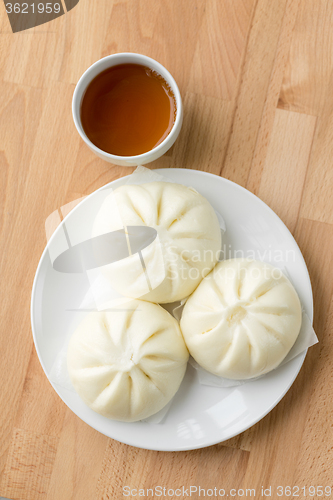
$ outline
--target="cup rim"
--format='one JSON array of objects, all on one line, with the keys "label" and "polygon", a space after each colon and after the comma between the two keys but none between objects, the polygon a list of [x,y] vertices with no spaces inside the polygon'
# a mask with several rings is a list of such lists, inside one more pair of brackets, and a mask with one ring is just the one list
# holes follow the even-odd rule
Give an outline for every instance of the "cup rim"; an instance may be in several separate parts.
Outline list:
[{"label": "cup rim", "polygon": [[[164,148],[167,143],[172,139],[178,128],[182,119],[182,102],[180,92],[177,83],[169,71],[160,63],[154,59],[143,54],[131,52],[122,52],[108,55],[98,60],[86,69],[80,78],[75,87],[72,100],[72,112],[74,123],[79,134],[86,144],[98,155],[102,155],[111,160],[132,162],[135,161],[139,164],[144,162],[147,156],[157,153]],[[81,90],[83,80],[106,60],[114,60],[121,57],[137,58],[142,60],[137,63],[143,65],[143,61],[147,62],[149,66],[160,74],[167,82],[170,86],[174,94],[177,108],[175,121],[169,133],[162,142],[155,147],[140,155],[128,156],[115,155],[107,152],[99,148],[89,139],[84,130],[81,121],[80,113],[77,113],[77,102],[81,92],[81,96],[78,108],[80,110],[82,100],[85,90],[98,73],[85,84],[83,91]],[[109,67],[116,66],[117,62],[104,68],[101,72]],[[131,63],[136,65],[136,61]],[[118,64],[127,64],[125,62]]]}]

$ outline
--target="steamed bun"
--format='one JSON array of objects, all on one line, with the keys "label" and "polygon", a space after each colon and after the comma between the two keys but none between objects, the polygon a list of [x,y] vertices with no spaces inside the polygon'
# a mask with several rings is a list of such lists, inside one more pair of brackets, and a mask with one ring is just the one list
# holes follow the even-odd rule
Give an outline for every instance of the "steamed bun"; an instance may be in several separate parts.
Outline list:
[{"label": "steamed bun", "polygon": [[69,375],[76,392],[91,409],[109,418],[130,422],[144,419],[159,411],[170,401],[178,389],[184,376],[188,357],[188,353],[177,322],[168,312],[158,305],[142,301],[134,300],[128,302],[119,309],[111,312],[92,312],[82,322],[71,337],[67,354],[67,362]]},{"label": "steamed bun", "polygon": [[266,263],[244,259],[233,259],[219,263],[209,275],[204,279],[185,304],[180,325],[187,346],[191,355],[203,368],[215,375],[231,379],[249,379],[266,373],[277,367],[287,355],[295,342],[301,328],[302,314],[300,301],[294,287],[281,271]]},{"label": "steamed bun", "polygon": [[[170,303],[187,297],[216,264],[221,246],[221,234],[218,220],[213,208],[205,198],[193,189],[179,184],[164,182],[153,182],[139,185],[125,185],[118,188],[105,199],[94,221],[93,236],[99,235],[118,230],[125,226],[148,226],[157,230],[157,238],[142,251],[142,256],[145,266],[144,270],[140,255],[135,253],[123,259],[103,267],[103,272],[114,289],[122,295],[133,298],[138,298],[157,303]],[[115,200],[119,217],[115,215],[115,204]]]}]

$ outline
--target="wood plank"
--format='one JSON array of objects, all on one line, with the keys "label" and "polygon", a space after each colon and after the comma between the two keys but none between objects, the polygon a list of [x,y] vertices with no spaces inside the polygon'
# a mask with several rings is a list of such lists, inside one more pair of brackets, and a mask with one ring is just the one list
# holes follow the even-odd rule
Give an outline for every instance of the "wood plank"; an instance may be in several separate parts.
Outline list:
[{"label": "wood plank", "polygon": [[[7,56],[3,71],[4,74],[3,79],[4,81],[37,88],[47,88],[50,82],[58,80],[62,62],[63,50],[63,38],[58,33],[38,32],[31,35],[25,31],[14,34],[2,35],[7,48]],[[34,65],[30,63],[34,57],[36,61]]]},{"label": "wood plank", "polygon": [[332,166],[333,144],[333,126],[332,122],[333,106],[333,99],[331,89],[333,82],[333,72],[327,90],[327,97],[325,106],[321,115],[318,119],[318,123],[313,145],[308,172],[304,189],[304,194],[300,213],[301,217],[317,220],[322,222],[333,223],[333,171]]},{"label": "wood plank", "polygon": [[[97,486],[96,498],[103,500],[123,497],[123,487],[127,486],[133,489],[153,489],[158,486],[174,489],[198,485],[205,489],[217,487],[226,489],[233,488],[241,488],[249,456],[249,452],[218,446],[187,452],[169,453],[142,450],[121,444],[110,440],[106,451],[102,471]],[[198,492],[191,497],[198,498]],[[223,474],[228,469],[228,475]],[[166,498],[173,497],[166,494]]]},{"label": "wood plank", "polygon": [[255,5],[255,0],[208,0],[206,4],[204,19],[199,32],[187,90],[193,93],[220,99],[231,100],[236,97],[238,78],[246,42],[253,9]]},{"label": "wood plank", "polygon": [[246,186],[250,190],[257,195],[263,168],[263,167],[268,150],[268,146],[271,138],[271,134],[274,126],[275,112],[282,81],[284,69],[286,62],[290,45],[298,8],[298,1],[292,1],[287,3],[286,8],[286,13],[280,35],[275,59],[265,102],[260,126],[253,155],[253,159]]},{"label": "wood plank", "polygon": [[306,0],[301,0],[284,75],[279,101],[279,107],[294,111],[318,116],[324,109],[326,105],[326,96],[333,66],[333,56],[331,48],[333,41],[333,12],[330,0],[318,0],[310,2]]},{"label": "wood plank", "polygon": [[303,451],[295,465],[294,484],[311,485],[318,486],[322,485],[325,493],[325,488],[331,485],[333,471],[332,448],[332,440],[333,436],[332,427],[332,413],[330,388],[333,383],[332,377],[331,360],[333,355],[332,348],[333,299],[324,317],[325,325],[322,332],[320,348],[316,359],[312,366],[311,375],[313,378],[312,389],[307,410],[307,417],[304,431],[300,447]]},{"label": "wood plank", "polygon": [[[298,4],[294,1],[267,2],[263,0],[259,0],[256,7],[249,37],[242,76],[236,102],[236,107],[231,134],[229,140],[224,163],[221,172],[223,176],[240,184],[246,186],[250,171],[260,130],[266,135],[270,132],[263,117],[275,109],[278,97],[279,84],[282,79],[282,62],[288,47],[288,43],[293,26]],[[275,58],[278,53],[279,64],[275,65]],[[262,120],[264,126],[261,130]],[[272,124],[272,120],[267,121]]]},{"label": "wood plank", "polygon": [[224,153],[226,146],[230,127],[232,122],[233,104],[227,101],[192,93],[186,93],[184,103],[185,115],[180,140],[175,143],[172,155],[172,161],[171,166],[175,167],[201,169],[212,173],[219,174],[220,164],[218,160]]},{"label": "wood plank", "polygon": [[332,384],[332,336],[333,314],[333,226],[330,224],[301,219],[296,230],[296,237],[306,261],[311,278],[314,295],[314,327],[320,342],[315,348],[311,349],[307,357],[311,357],[312,362],[307,364],[308,382],[306,389],[307,404],[306,409],[306,418],[302,438],[298,444],[301,451],[298,460],[294,465],[294,484],[331,486],[333,472],[332,449],[332,401],[330,388]]},{"label": "wood plank", "polygon": [[[64,44],[63,54],[63,58],[60,71],[59,80],[67,83],[76,84],[83,73],[88,67],[102,57],[103,44],[114,2],[85,2],[81,0],[77,6],[65,16],[58,19],[62,21],[62,27],[65,31],[61,38]],[[113,25],[111,33],[115,27]],[[93,35],[98,32],[98,36]],[[86,44],[87,40],[91,42]]]},{"label": "wood plank", "polygon": [[[66,163],[70,169],[76,155],[77,135],[73,134],[72,145],[70,135],[73,131],[71,117],[66,113],[71,101],[72,89],[58,84],[50,92],[45,102],[39,98],[43,94],[38,90],[13,87],[14,92],[8,94],[8,100],[1,113],[2,136],[6,145],[2,158],[5,166],[6,184],[2,186],[5,191],[2,200],[2,230],[0,264],[2,278],[7,285],[0,290],[1,305],[1,325],[6,334],[0,337],[2,357],[2,373],[12,384],[4,383],[1,393],[1,405],[4,409],[3,414],[4,424],[0,426],[1,438],[1,451],[0,470],[2,470],[8,449],[8,445],[24,383],[32,348],[32,338],[30,324],[30,297],[33,278],[38,261],[46,241],[44,230],[45,219],[53,210],[62,204],[60,191],[53,190],[55,185],[66,187],[68,182],[64,167]],[[60,149],[61,137],[65,137],[67,149]],[[22,109],[26,109],[27,115],[17,122],[17,116],[21,116]],[[36,121],[25,122],[32,113]],[[43,192],[43,198],[36,197],[36,192]],[[17,137],[19,148],[13,137]],[[5,188],[11,184],[10,192]],[[4,90],[9,88],[5,83]],[[66,118],[61,114],[65,111]]]},{"label": "wood plank", "polygon": [[7,13],[6,14],[6,9],[4,4],[1,4],[0,9],[0,35],[7,33],[8,34],[12,33],[12,31]]},{"label": "wood plank", "polygon": [[60,439],[57,446],[57,454],[55,458],[48,490],[47,500],[79,500],[96,498],[95,494],[97,481],[100,475],[102,468],[105,450],[108,442],[108,438],[91,428],[77,417],[67,408]]},{"label": "wood plank", "polygon": [[[30,329],[29,300],[33,269],[26,266],[26,258],[33,250],[26,218],[26,207],[22,202],[28,175],[28,168],[21,168],[29,164],[32,157],[35,137],[42,112],[42,91],[0,83],[0,134],[2,141],[0,156],[1,167],[0,173],[0,270],[3,285],[0,290],[0,322],[3,332],[0,338],[1,360],[1,382],[0,403],[1,409],[0,442],[0,475],[4,468],[9,447],[15,416],[17,411],[32,348],[32,338]],[[26,133],[29,119],[33,114],[35,119],[29,124],[29,134]],[[37,264],[37,255],[34,260]],[[22,114],[24,108],[26,113]]]},{"label": "wood plank", "polygon": [[[86,195],[91,193],[100,187],[122,176],[128,175],[134,171],[134,168],[130,167],[125,167],[115,166],[104,161],[97,157],[80,138],[77,157],[73,166],[73,168],[69,175],[67,198],[68,202],[73,200],[72,193],[78,192],[82,195]],[[95,174],[92,176],[92,171]]]},{"label": "wood plank", "polygon": [[15,500],[43,500],[46,498],[57,449],[58,439],[52,436],[42,435],[37,435],[24,429],[15,429],[13,435],[5,470],[2,478],[1,489],[1,494],[8,498]]},{"label": "wood plank", "polygon": [[273,128],[258,192],[258,196],[272,208],[288,227],[292,233],[296,226],[301,203],[303,190],[316,123],[316,118],[310,115],[300,114],[277,109]]},{"label": "wood plank", "polygon": [[41,366],[35,349],[33,348],[22,391],[19,405],[14,424],[15,428],[23,429],[38,435],[44,435],[53,436],[59,438],[62,431],[63,421],[66,410],[66,406],[61,400],[49,382]]}]

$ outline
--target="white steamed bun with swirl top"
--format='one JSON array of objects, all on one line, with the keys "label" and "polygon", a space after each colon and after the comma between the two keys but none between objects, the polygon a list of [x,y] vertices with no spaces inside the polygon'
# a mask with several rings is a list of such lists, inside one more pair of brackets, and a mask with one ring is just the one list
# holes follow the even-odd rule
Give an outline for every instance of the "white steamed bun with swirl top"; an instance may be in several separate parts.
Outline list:
[{"label": "white steamed bun with swirl top", "polygon": [[[130,226],[148,226],[157,230],[157,238],[142,251],[145,270],[142,265],[142,260],[137,252],[116,262],[103,266],[103,272],[114,289],[122,295],[158,303],[168,303],[183,299],[193,292],[200,282],[216,264],[221,246],[221,234],[218,219],[213,208],[205,198],[192,188],[180,184],[165,182],[152,182],[138,185],[125,185],[116,189],[105,199],[94,221],[93,237]],[[114,206],[116,205],[119,216],[114,216]]]},{"label": "white steamed bun with swirl top", "polygon": [[178,322],[161,306],[144,301],[132,300],[120,306],[118,310],[106,312],[92,312],[82,322],[71,337],[67,353],[67,363],[69,375],[76,392],[91,409],[109,418],[117,420],[131,422],[147,418],[162,409],[172,398],[177,391],[184,376],[188,359],[188,352],[179,328]]},{"label": "white steamed bun with swirl top", "polygon": [[272,370],[280,364],[293,346],[300,331],[302,319],[302,313],[300,301],[294,287],[282,272],[268,264],[258,261],[243,259],[231,259],[219,263],[204,279],[185,304],[180,323],[182,332],[189,351],[198,364],[208,371],[218,376],[233,379],[247,379],[259,376]]}]

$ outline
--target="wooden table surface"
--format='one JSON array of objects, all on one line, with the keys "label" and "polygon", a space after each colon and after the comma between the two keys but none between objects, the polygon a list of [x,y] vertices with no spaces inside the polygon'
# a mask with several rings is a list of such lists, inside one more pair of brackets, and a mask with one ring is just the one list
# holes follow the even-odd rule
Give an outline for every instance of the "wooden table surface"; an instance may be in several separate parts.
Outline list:
[{"label": "wooden table surface", "polygon": [[[0,8],[0,86],[1,292],[0,496],[21,500],[123,499],[123,486],[147,489],[160,485],[170,488],[195,485],[205,488],[256,488],[256,498],[263,498],[261,487],[272,487],[272,498],[288,498],[288,490],[279,497],[277,486],[332,486],[332,403],[333,239],[333,2],[326,0],[82,0],[71,12],[49,23],[13,35],[2,2]],[[157,452],[138,449],[108,438],[89,427],[67,408],[51,387],[39,363],[32,339],[29,308],[32,282],[45,242],[44,221],[52,211],[133,170],[109,165],[90,152],[77,133],[71,117],[71,99],[76,82],[88,66],[105,55],[124,51],[140,52],[156,59],[166,66],[178,82],[184,103],[184,123],[180,136],[171,150],[149,167],[178,167],[203,170],[225,177],[249,189],[268,204],[288,226],[303,252],[313,284],[315,312],[314,326],[321,343],[309,350],[303,368],[289,392],[271,413],[253,427],[237,437],[212,447],[190,452]]]}]

